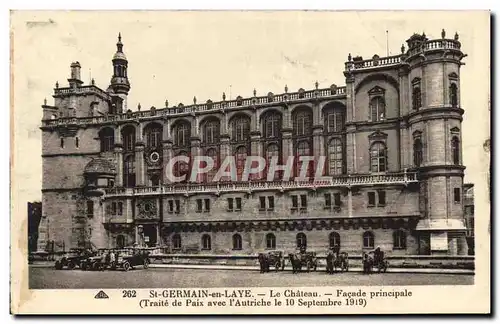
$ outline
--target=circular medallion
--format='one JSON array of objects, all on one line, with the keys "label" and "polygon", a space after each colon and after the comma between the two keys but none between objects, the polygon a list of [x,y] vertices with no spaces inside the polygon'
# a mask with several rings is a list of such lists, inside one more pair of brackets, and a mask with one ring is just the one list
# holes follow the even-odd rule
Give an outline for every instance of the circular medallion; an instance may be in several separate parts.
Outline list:
[{"label": "circular medallion", "polygon": [[158,152],[152,152],[150,155],[150,161],[154,163],[156,163],[160,160],[160,156]]}]

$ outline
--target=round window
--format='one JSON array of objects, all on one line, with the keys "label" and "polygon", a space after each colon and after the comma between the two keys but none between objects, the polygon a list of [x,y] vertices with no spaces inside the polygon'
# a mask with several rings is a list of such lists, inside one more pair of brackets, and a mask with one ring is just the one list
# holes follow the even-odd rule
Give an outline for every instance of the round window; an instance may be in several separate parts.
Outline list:
[{"label": "round window", "polygon": [[155,163],[159,161],[160,157],[161,156],[157,153],[159,152],[152,152],[150,155],[150,160]]}]

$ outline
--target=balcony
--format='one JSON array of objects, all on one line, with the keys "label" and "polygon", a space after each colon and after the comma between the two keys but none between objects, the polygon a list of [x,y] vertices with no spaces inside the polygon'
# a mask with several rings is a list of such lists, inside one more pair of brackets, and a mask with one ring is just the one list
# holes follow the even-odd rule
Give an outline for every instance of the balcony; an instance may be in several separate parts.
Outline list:
[{"label": "balcony", "polygon": [[[328,88],[309,90],[305,90],[301,89],[296,92],[285,93],[276,95],[271,93],[265,96],[256,96],[248,98],[243,98],[239,97],[234,100],[225,100],[217,102],[210,102],[185,106],[181,104],[175,107],[131,112],[116,115],[85,117],[77,117],[61,118],[42,121],[42,126],[47,127],[66,125],[77,125],[100,124],[122,121],[157,118],[163,116],[187,115],[199,112],[212,111],[228,110],[244,107],[257,107],[272,104],[300,102],[304,102],[319,98],[324,99],[337,98],[346,96],[346,87],[332,87]],[[108,96],[105,92],[94,86],[85,86],[76,88],[61,88],[55,89],[56,95],[67,95],[75,93],[93,93],[104,96]]]},{"label": "balcony", "polygon": [[219,194],[227,192],[241,191],[250,192],[257,191],[274,190],[283,191],[299,189],[310,189],[314,190],[320,188],[341,187],[347,188],[356,186],[373,185],[405,185],[418,182],[417,174],[412,172],[404,172],[402,173],[390,173],[378,175],[362,175],[334,177],[324,180],[292,181],[260,181],[238,182],[231,182],[200,184],[196,183],[165,185],[157,187],[115,188],[110,188],[105,190],[105,198],[129,196],[151,196],[177,194],[182,194],[186,195],[195,194]]},{"label": "balcony", "polygon": [[101,97],[106,100],[109,100],[110,98],[109,94],[94,85],[89,85],[85,86],[81,86],[73,88],[74,87],[56,88],[54,90],[54,97],[61,97],[68,96],[76,94],[95,95],[97,95]]}]

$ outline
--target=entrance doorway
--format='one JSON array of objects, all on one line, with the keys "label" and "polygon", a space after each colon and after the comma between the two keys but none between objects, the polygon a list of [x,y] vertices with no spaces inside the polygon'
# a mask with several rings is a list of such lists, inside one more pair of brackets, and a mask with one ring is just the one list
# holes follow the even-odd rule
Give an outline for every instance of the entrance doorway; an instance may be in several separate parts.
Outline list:
[{"label": "entrance doorway", "polygon": [[152,247],[150,246],[155,246],[157,242],[157,230],[156,225],[145,225],[147,224],[143,225],[143,234],[144,242],[147,246]]}]

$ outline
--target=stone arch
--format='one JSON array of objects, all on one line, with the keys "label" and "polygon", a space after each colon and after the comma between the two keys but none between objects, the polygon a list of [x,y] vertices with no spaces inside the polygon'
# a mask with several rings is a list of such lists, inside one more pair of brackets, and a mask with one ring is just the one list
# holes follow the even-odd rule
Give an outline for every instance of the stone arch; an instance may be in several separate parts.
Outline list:
[{"label": "stone arch", "polygon": [[387,74],[383,73],[375,73],[369,75],[364,78],[356,85],[355,90],[355,94],[358,94],[357,93],[362,86],[369,82],[377,80],[385,81],[394,87],[399,95],[399,82],[393,77]]}]

